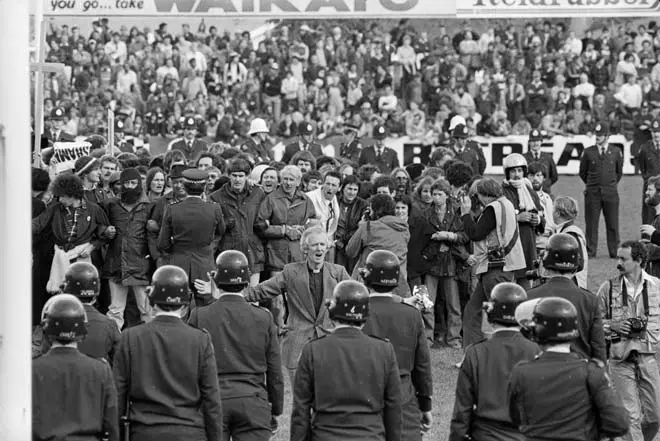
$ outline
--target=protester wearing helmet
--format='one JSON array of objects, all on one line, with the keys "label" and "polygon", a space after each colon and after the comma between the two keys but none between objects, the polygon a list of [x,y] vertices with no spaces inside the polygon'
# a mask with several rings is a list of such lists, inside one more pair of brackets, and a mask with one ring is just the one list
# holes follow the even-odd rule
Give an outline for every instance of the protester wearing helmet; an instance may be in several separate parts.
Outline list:
[{"label": "protester wearing helmet", "polygon": [[269,130],[265,120],[261,118],[255,118],[250,122],[250,126],[247,134],[249,138],[240,148],[240,150],[252,156],[257,163],[262,163],[269,162],[275,159],[272,145],[269,139]]},{"label": "protester wearing helmet", "polygon": [[248,303],[242,295],[250,280],[250,267],[247,257],[239,251],[227,250],[218,255],[213,281],[218,290],[212,294],[216,300],[211,305],[193,310],[189,320],[189,324],[210,334],[214,347],[223,349],[215,354],[219,380],[222,385],[220,393],[222,399],[225,436],[267,441],[271,435],[271,427],[277,427],[276,417],[282,414],[284,393],[279,342],[277,331],[272,315],[266,310]]},{"label": "protester wearing helmet", "polygon": [[605,219],[608,252],[610,258],[616,258],[617,247],[619,242],[619,205],[618,184],[622,177],[623,157],[622,151],[616,147],[610,148],[608,143],[609,127],[606,123],[598,123],[595,128],[596,144],[585,149],[580,158],[579,176],[585,185],[585,217],[588,257],[595,257],[598,246],[598,229],[601,210]]},{"label": "protester wearing helmet", "polygon": [[315,129],[313,124],[308,121],[301,121],[298,125],[298,131],[300,138],[287,145],[286,145],[284,153],[281,160],[285,163],[288,164],[296,153],[300,151],[309,151],[316,158],[317,158],[323,155],[323,150],[321,145],[314,140],[314,133]]},{"label": "protester wearing helmet", "polygon": [[119,415],[130,421],[131,439],[158,439],[162,440],[189,439],[220,439],[222,432],[222,410],[214,348],[209,334],[187,325],[182,319],[191,301],[188,276],[183,269],[169,264],[157,269],[153,274],[149,297],[155,316],[151,322],[124,330],[115,359],[114,370],[118,396]]},{"label": "protester wearing helmet", "polygon": [[59,294],[49,299],[44,308],[42,325],[43,331],[51,346],[47,353],[34,359],[32,365],[32,429],[33,439],[100,439],[119,440],[119,417],[117,411],[117,398],[112,371],[107,363],[82,354],[78,349],[78,344],[87,334],[87,318],[84,305],[72,294]]},{"label": "protester wearing helmet", "polygon": [[581,354],[571,352],[571,343],[579,337],[578,311],[570,301],[555,296],[526,301],[519,306],[516,315],[519,322],[524,326],[531,338],[541,346],[543,352],[532,360],[519,362],[511,371],[508,392],[510,415],[514,427],[518,427],[525,439],[556,439],[561,436],[566,439],[584,439],[593,440],[623,436],[629,429],[628,415],[610,382],[603,361],[597,359],[585,360]]},{"label": "protester wearing helmet", "polygon": [[603,361],[607,360],[603,324],[598,304],[598,298],[591,292],[581,288],[574,282],[574,275],[580,268],[580,245],[572,235],[565,233],[559,233],[550,237],[541,264],[541,275],[547,278],[547,282],[528,291],[528,299],[552,297],[559,297],[570,301],[576,309],[579,316],[579,335],[572,344],[572,350],[586,358],[595,358]]},{"label": "protester wearing helmet", "polygon": [[293,401],[291,419],[291,441],[336,439],[347,440],[377,439],[396,440],[401,439],[403,393],[395,351],[388,341],[368,335],[361,330],[370,313],[370,297],[366,287],[357,281],[342,281],[334,287],[331,298],[326,301],[327,312],[334,326],[334,332],[310,342],[303,349],[293,387]]},{"label": "protester wearing helmet", "polygon": [[660,279],[650,275],[643,269],[646,262],[647,250],[643,243],[636,241],[627,241],[622,243],[617,251],[617,268],[619,275],[610,279],[601,285],[598,291],[601,312],[603,316],[606,335],[610,343],[609,360],[610,373],[616,389],[622,398],[624,405],[630,416],[630,432],[622,439],[632,441],[643,439],[652,439],[657,434],[660,420],[660,377],[656,360],[657,352],[657,344],[660,339]]},{"label": "protester wearing helmet", "polygon": [[524,277],[526,271],[533,269],[537,258],[536,249],[536,235],[544,235],[545,227],[545,214],[538,196],[527,177],[527,162],[522,155],[514,153],[507,156],[502,163],[505,175],[502,185],[504,196],[513,204],[517,218],[519,235],[525,257],[526,267],[517,271],[515,275],[517,282],[523,286],[528,286],[529,284]]},{"label": "protester wearing helmet", "polygon": [[370,164],[377,166],[380,172],[388,175],[395,169],[399,167],[399,159],[395,150],[385,146],[384,140],[387,138],[388,134],[387,128],[383,125],[378,124],[373,128],[373,138],[376,144],[362,148],[359,158],[358,163],[359,166]]},{"label": "protester wearing helmet", "polygon": [[394,347],[401,376],[402,388],[405,392],[403,402],[403,419],[402,438],[408,440],[421,440],[420,420],[424,431],[428,430],[432,423],[431,409],[432,383],[429,344],[426,340],[424,325],[419,310],[401,302],[400,298],[393,293],[399,282],[399,261],[394,253],[384,250],[377,250],[369,254],[360,273],[370,293],[369,303],[370,309],[363,331],[367,334],[389,340]]},{"label": "protester wearing helmet", "polygon": [[[65,275],[65,281],[62,288],[63,293],[72,295],[79,299],[83,304],[87,319],[86,326],[86,334],[84,339],[78,343],[79,351],[94,358],[104,359],[111,364],[119,341],[120,335],[115,322],[99,312],[95,305],[100,289],[100,281],[98,272],[92,264],[85,262],[76,262],[68,270]],[[48,339],[44,338],[43,328],[38,325],[33,334],[32,345],[33,349],[32,354],[34,358],[47,352],[50,347]]]},{"label": "protester wearing helmet", "polygon": [[493,329],[493,335],[491,339],[472,345],[466,349],[464,360],[461,365],[456,386],[456,395],[450,429],[449,441],[462,441],[468,439],[508,439],[515,440],[523,438],[517,427],[513,426],[508,411],[507,392],[508,378],[513,367],[521,361],[533,359],[540,351],[538,346],[521,335],[519,325],[515,318],[516,308],[527,299],[526,291],[517,284],[505,282],[495,286],[490,294],[490,300],[484,303],[484,310]]}]

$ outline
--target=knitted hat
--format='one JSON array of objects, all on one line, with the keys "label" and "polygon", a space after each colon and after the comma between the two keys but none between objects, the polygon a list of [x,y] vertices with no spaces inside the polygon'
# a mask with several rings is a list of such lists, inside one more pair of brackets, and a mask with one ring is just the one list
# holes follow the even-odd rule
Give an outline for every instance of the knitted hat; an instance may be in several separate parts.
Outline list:
[{"label": "knitted hat", "polygon": [[74,173],[79,176],[88,173],[96,167],[100,167],[98,160],[91,156],[85,156],[80,157],[76,160],[74,168]]},{"label": "knitted hat", "polygon": [[120,181],[122,184],[128,181],[132,180],[136,180],[140,181],[141,180],[141,176],[139,172],[136,168],[127,168],[123,170],[122,170],[120,174]]}]

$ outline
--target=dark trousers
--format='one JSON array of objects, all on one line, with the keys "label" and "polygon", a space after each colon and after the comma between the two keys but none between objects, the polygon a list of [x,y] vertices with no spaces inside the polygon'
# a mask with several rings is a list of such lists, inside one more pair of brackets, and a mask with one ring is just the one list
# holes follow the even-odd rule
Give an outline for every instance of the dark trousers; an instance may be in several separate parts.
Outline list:
[{"label": "dark trousers", "polygon": [[619,228],[618,224],[619,208],[619,196],[616,188],[588,189],[584,191],[585,199],[585,214],[587,251],[590,257],[595,257],[598,246],[598,230],[601,210],[605,219],[608,252],[610,257],[615,257],[619,243]]},{"label": "dark trousers", "polygon": [[514,282],[514,273],[504,271],[500,268],[489,268],[488,272],[479,275],[479,281],[466,306],[463,315],[463,343],[464,347],[483,341],[485,337],[482,331],[482,308],[483,302],[488,301],[491,291],[500,282]]},{"label": "dark trousers", "polygon": [[223,441],[229,441],[230,437],[233,441],[268,441],[272,434],[270,425],[271,419],[270,405],[266,399],[258,396],[248,396],[250,397],[222,398],[223,412]]},{"label": "dark trousers", "polygon": [[642,192],[642,224],[652,224],[655,217],[655,211],[654,207],[648,206],[645,202],[645,193],[648,187],[648,182],[644,181]]},{"label": "dark trousers", "polygon": [[131,424],[131,428],[130,441],[207,441],[207,437],[204,428],[179,425],[153,425]]}]

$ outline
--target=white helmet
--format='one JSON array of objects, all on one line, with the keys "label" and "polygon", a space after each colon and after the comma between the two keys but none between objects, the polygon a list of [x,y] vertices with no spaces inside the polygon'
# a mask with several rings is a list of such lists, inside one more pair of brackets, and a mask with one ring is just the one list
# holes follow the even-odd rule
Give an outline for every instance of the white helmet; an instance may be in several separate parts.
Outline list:
[{"label": "white helmet", "polygon": [[449,132],[452,132],[455,127],[460,124],[467,126],[467,125],[466,121],[464,117],[460,115],[455,115],[450,121],[449,128]]},{"label": "white helmet", "polygon": [[503,161],[503,167],[506,175],[507,170],[518,167],[523,167],[526,173],[528,164],[524,156],[518,153],[513,153],[506,156]]},{"label": "white helmet", "polygon": [[269,130],[266,123],[264,119],[258,118],[256,118],[251,121],[250,126],[248,133],[249,137],[250,136],[257,133],[267,133],[270,131]]}]

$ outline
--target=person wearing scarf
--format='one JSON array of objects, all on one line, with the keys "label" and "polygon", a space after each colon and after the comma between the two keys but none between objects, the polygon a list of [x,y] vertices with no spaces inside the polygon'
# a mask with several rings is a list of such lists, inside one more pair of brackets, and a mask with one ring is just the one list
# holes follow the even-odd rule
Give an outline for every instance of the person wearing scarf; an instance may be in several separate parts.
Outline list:
[{"label": "person wearing scarf", "polygon": [[539,198],[534,190],[530,181],[526,178],[527,170],[527,161],[521,154],[513,153],[505,158],[503,164],[505,178],[502,184],[504,196],[512,202],[516,211],[519,229],[519,234],[525,258],[526,268],[515,271],[515,276],[517,283],[526,288],[531,285],[525,278],[525,272],[534,268],[534,264],[537,259],[536,244],[536,234],[544,234],[545,224],[545,218],[543,208]]}]

